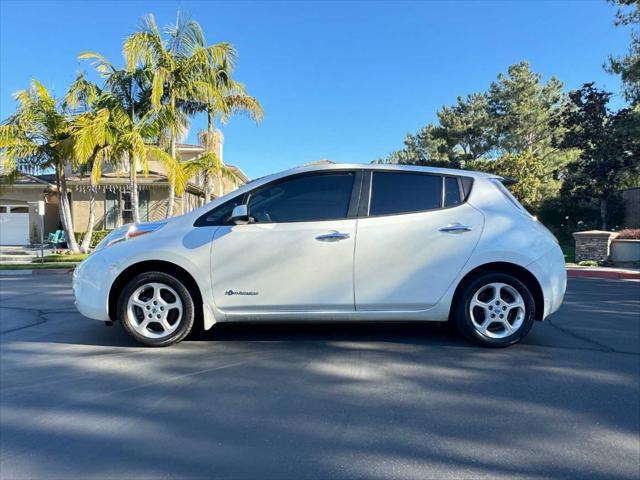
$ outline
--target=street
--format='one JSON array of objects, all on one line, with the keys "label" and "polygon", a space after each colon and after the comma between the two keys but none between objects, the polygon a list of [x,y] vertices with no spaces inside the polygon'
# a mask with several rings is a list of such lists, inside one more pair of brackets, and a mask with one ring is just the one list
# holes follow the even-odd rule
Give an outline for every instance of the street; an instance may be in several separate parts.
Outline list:
[{"label": "street", "polygon": [[571,279],[563,308],[544,323],[537,322],[523,343],[506,349],[483,349],[469,344],[443,326],[434,324],[217,325],[206,334],[165,349],[140,348],[117,325],[110,327],[82,317],[74,308],[70,274],[0,275],[0,479],[207,478],[635,478],[640,477],[640,281]]}]

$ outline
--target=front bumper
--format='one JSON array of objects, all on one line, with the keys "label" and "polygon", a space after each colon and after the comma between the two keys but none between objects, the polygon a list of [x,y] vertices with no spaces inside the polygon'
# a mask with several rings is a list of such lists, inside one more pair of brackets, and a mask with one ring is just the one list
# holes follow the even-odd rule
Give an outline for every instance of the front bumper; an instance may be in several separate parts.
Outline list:
[{"label": "front bumper", "polygon": [[527,266],[527,269],[532,272],[539,282],[542,289],[544,300],[544,311],[541,319],[545,318],[559,309],[562,303],[565,294],[567,281],[566,267],[563,254],[559,246],[555,246],[541,257]]},{"label": "front bumper", "polygon": [[93,254],[85,260],[74,270],[73,279],[73,288],[76,308],[84,316],[92,319],[104,321],[109,320],[108,307],[108,300],[110,288],[113,280],[113,275],[108,266],[100,254]]}]

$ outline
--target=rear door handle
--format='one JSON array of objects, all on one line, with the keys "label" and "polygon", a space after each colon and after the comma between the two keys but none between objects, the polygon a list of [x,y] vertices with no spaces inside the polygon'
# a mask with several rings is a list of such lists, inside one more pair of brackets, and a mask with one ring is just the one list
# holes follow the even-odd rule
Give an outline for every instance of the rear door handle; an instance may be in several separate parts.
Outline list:
[{"label": "rear door handle", "polygon": [[452,224],[439,228],[440,233],[441,232],[448,233],[461,233],[465,232],[472,231],[472,227],[466,225],[458,224]]},{"label": "rear door handle", "polygon": [[328,233],[314,237],[317,241],[330,242],[336,242],[350,238],[350,233],[342,233],[334,230]]}]

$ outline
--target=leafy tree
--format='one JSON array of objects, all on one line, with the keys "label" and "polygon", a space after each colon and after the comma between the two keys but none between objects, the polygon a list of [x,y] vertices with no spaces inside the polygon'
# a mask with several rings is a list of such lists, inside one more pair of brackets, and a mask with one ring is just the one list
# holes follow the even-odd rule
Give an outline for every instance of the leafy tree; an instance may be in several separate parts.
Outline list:
[{"label": "leafy tree", "polygon": [[[91,81],[87,80],[84,74],[80,72],[69,88],[64,100],[64,107],[72,110],[75,115],[78,115],[88,112],[92,107],[101,94],[99,87]],[[97,185],[100,181],[101,171],[93,171],[96,150],[86,158],[79,158],[75,155],[75,161],[80,167],[83,172],[87,171],[91,172],[89,176],[89,212],[87,226],[80,247],[81,252],[88,252],[90,247],[93,234],[93,229],[95,221],[95,210]]]},{"label": "leafy tree", "polygon": [[494,123],[489,110],[488,94],[477,93],[468,95],[465,99],[458,97],[455,105],[451,107],[443,107],[437,114],[440,125],[434,129],[434,137],[443,141],[449,158],[455,163],[462,165],[468,161],[474,161],[489,154],[496,147],[496,140],[494,132]]},{"label": "leafy tree", "polygon": [[[103,91],[104,95],[97,113],[92,116],[84,116],[82,126],[82,137],[90,144],[90,134],[93,129],[103,128],[115,119],[120,119],[124,123],[119,127],[111,124],[114,130],[120,133],[120,137],[105,137],[103,138],[121,146],[127,143],[133,145],[132,140],[138,136],[142,130],[138,124],[143,117],[148,114],[150,108],[150,85],[148,73],[148,69],[138,68],[131,70],[125,68],[119,69],[97,52],[82,52],[77,58],[91,61],[95,69],[104,79]],[[147,158],[138,156],[142,149],[138,148],[123,151],[119,148],[112,147],[111,152],[118,155],[111,158],[113,162],[128,162],[130,194],[133,218],[134,222],[140,221],[137,181],[137,173],[140,168],[147,174]],[[175,124],[175,118],[165,114],[164,119],[167,123]],[[100,146],[100,139],[96,138],[91,149],[95,148]],[[87,156],[91,155],[91,150],[86,150],[82,153]],[[122,128],[128,128],[128,138],[125,139],[125,132]],[[91,127],[90,119],[99,122]],[[111,112],[105,112],[104,109],[111,109]],[[144,137],[143,142],[150,139]]]},{"label": "leafy tree", "polygon": [[[186,107],[194,102],[213,104],[220,93],[213,81],[209,81],[216,66],[223,64],[232,65],[236,54],[234,49],[229,43],[222,43],[206,46],[203,32],[199,24],[179,12],[177,18],[176,24],[165,28],[165,33],[169,38],[165,42],[152,14],[144,17],[141,28],[125,40],[124,50],[129,70],[133,70],[138,65],[148,69],[151,79],[151,101],[154,109],[158,110],[163,104],[172,117],[179,120],[169,130],[169,154],[178,163],[176,148],[177,137],[188,127],[188,118],[185,111]],[[173,215],[174,195],[174,183],[170,182],[167,216]]]},{"label": "leafy tree", "polygon": [[629,49],[627,53],[619,57],[609,56],[609,60],[605,67],[609,72],[620,75],[623,86],[623,95],[631,104],[636,106],[640,104],[640,1],[636,0],[608,0],[612,3],[616,4],[618,7],[614,24],[617,26],[631,26],[631,41]]},{"label": "leafy tree", "polygon": [[407,134],[404,141],[404,148],[394,152],[385,159],[377,159],[377,163],[409,164],[427,166],[457,168],[460,166],[446,142],[436,134],[437,126],[430,124],[421,129],[416,135],[411,134]]},{"label": "leafy tree", "polygon": [[205,152],[192,160],[185,162],[184,166],[184,170],[189,177],[194,176],[201,178],[203,187],[205,194],[205,204],[211,200],[212,192],[212,178],[216,177],[220,179],[226,178],[236,182],[238,178],[234,170],[225,165],[215,151],[215,145],[209,143],[216,143],[215,137],[210,135],[205,130],[199,134],[201,144],[205,147]]},{"label": "leafy tree", "polygon": [[587,83],[579,90],[569,93],[570,103],[563,111],[561,120],[566,132],[565,136],[557,145],[562,148],[579,148],[580,152],[578,159],[568,165],[563,189],[563,193],[578,200],[587,201],[591,198],[597,198],[600,205],[601,229],[606,230],[609,224],[609,212],[608,203],[625,180],[631,175],[637,175],[640,171],[640,117],[638,112],[627,108],[614,113],[607,107],[612,94],[596,88],[593,83]]},{"label": "leafy tree", "polygon": [[521,62],[509,67],[507,75],[500,73],[497,80],[491,84],[489,95],[489,107],[493,121],[496,125],[498,149],[504,153],[519,154],[525,151],[535,155],[545,154],[551,147],[552,133],[550,126],[550,122],[559,112],[563,98],[561,82],[553,77],[545,84],[541,83],[541,74],[533,73],[528,62]]},{"label": "leafy tree", "polygon": [[15,95],[18,105],[16,112],[3,122],[0,128],[0,149],[8,162],[20,162],[40,171],[50,168],[55,169],[60,218],[69,249],[75,253],[79,253],[72,222],[65,171],[66,162],[73,155],[73,143],[68,115],[63,110],[60,104],[42,84],[36,80],[32,80],[30,89],[20,91]]}]

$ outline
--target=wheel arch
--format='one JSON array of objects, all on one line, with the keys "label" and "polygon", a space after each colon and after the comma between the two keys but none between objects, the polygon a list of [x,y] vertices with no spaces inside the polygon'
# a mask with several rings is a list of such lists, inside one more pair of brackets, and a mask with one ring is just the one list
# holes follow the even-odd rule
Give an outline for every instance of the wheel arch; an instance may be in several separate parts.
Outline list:
[{"label": "wheel arch", "polygon": [[475,278],[479,275],[490,272],[511,274],[527,286],[534,298],[535,308],[535,320],[542,320],[544,313],[544,296],[542,288],[536,277],[526,268],[516,264],[508,262],[491,262],[476,267],[467,273],[461,280],[456,288],[450,308],[450,315],[465,287]]},{"label": "wheel arch", "polygon": [[108,310],[109,318],[113,321],[117,320],[117,303],[119,295],[131,278],[141,273],[156,271],[166,273],[174,276],[183,282],[189,291],[193,296],[195,311],[195,321],[202,323],[203,313],[203,298],[199,287],[193,276],[186,270],[180,266],[170,262],[158,260],[149,260],[136,263],[129,266],[118,275],[114,281],[109,292],[108,303]]}]

